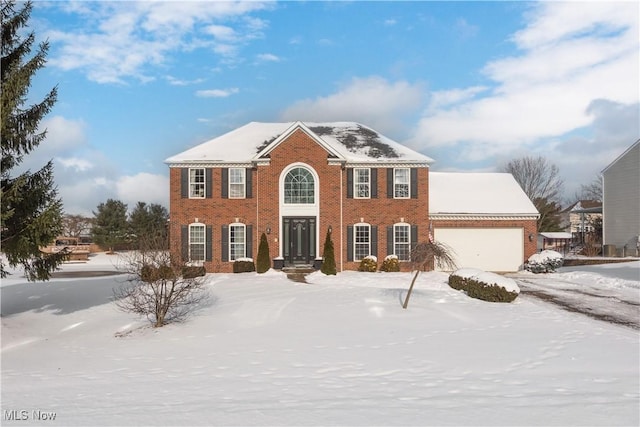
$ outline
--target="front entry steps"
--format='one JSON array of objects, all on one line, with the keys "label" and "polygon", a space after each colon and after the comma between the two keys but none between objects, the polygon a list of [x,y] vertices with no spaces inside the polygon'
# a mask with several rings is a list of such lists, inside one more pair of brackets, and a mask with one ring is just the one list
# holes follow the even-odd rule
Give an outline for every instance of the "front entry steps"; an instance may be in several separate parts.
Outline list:
[{"label": "front entry steps", "polygon": [[305,277],[307,274],[317,271],[310,265],[298,265],[296,266],[290,266],[282,268],[282,271],[287,274],[287,278],[295,282],[302,283],[307,283]]}]

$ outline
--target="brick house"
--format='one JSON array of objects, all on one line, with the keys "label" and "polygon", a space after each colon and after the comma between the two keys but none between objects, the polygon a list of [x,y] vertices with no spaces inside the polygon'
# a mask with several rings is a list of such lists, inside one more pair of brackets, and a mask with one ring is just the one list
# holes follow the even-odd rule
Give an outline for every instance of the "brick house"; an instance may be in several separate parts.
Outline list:
[{"label": "brick house", "polygon": [[[364,256],[375,255],[380,261],[388,254],[396,254],[401,261],[408,261],[412,244],[429,239],[429,165],[433,160],[362,125],[351,122],[325,123],[259,123],[253,122],[167,159],[170,170],[170,225],[171,249],[193,264],[203,264],[208,272],[231,272],[234,259],[255,258],[261,234],[266,233],[273,267],[296,265],[320,265],[326,232],[331,230],[338,270],[355,270]],[[518,224],[522,235],[529,231],[530,225]],[[534,253],[523,243],[523,256]],[[465,227],[475,220],[459,223]]]}]

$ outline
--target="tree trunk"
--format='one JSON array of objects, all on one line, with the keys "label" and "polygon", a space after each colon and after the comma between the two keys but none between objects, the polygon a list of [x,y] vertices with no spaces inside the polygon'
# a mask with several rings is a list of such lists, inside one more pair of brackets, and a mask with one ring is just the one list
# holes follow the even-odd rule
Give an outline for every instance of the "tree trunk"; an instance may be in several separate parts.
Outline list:
[{"label": "tree trunk", "polygon": [[408,291],[403,305],[403,309],[406,309],[408,305],[409,299],[416,280],[420,272],[420,270],[416,270],[415,274],[412,280],[410,287]]}]

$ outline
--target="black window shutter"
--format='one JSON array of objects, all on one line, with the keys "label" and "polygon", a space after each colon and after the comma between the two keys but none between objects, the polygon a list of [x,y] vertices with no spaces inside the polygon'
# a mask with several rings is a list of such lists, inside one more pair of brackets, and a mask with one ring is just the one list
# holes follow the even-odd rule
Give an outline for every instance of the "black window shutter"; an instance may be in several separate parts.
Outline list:
[{"label": "black window shutter", "polygon": [[370,182],[371,187],[370,192],[371,198],[376,198],[378,197],[377,178],[377,171],[379,171],[375,168],[371,168],[373,169],[370,169]]},{"label": "black window shutter", "polygon": [[246,182],[246,198],[252,198],[252,175],[253,171],[251,168],[247,168],[246,171],[246,178],[245,176]]},{"label": "black window shutter", "polygon": [[353,246],[354,238],[354,226],[347,226],[347,261],[354,261],[354,250]]},{"label": "black window shutter", "polygon": [[181,198],[188,198],[189,196],[189,169],[187,168],[181,168],[180,172],[181,174],[181,180],[180,178],[181,186]]},{"label": "black window shutter", "polygon": [[212,226],[208,225],[207,227],[206,225],[205,243],[206,261],[212,261],[212,234],[213,236]]},{"label": "black window shutter", "polygon": [[354,185],[353,180],[354,171],[352,168],[348,168],[347,171],[347,198],[352,198],[354,197],[353,186]]},{"label": "black window shutter", "polygon": [[228,242],[229,238],[229,233],[228,226],[224,224],[221,228],[221,260],[224,262],[228,262],[229,260]]},{"label": "black window shutter", "polygon": [[393,226],[389,226],[388,228],[387,226],[387,255],[391,255],[394,254],[394,228]]},{"label": "black window shutter", "polygon": [[207,168],[206,170],[205,168],[205,184],[206,198],[212,198],[212,170],[211,168]]},{"label": "black window shutter", "polygon": [[370,229],[371,236],[370,237],[371,255],[376,257],[377,259],[378,253],[378,227],[376,226],[371,226]]},{"label": "black window shutter", "polygon": [[418,169],[413,167],[410,171],[410,176],[411,194],[411,198],[418,198]]},{"label": "black window shutter", "polygon": [[182,225],[181,228],[181,252],[183,260],[183,262],[188,262],[189,260],[189,227],[186,225]]},{"label": "black window shutter", "polygon": [[392,168],[387,168],[387,198],[393,198],[394,196],[394,190],[393,186],[394,178],[394,169]]},{"label": "black window shutter", "polygon": [[246,243],[246,257],[251,258],[253,258],[253,240],[252,225],[246,225],[246,237],[245,235],[246,240],[245,245]]},{"label": "black window shutter", "polygon": [[412,225],[411,228],[411,250],[413,250],[417,244],[418,242],[418,226],[416,225]]},{"label": "black window shutter", "polygon": [[221,173],[222,171],[221,184],[221,197],[224,198],[228,198],[228,168],[222,168]]}]

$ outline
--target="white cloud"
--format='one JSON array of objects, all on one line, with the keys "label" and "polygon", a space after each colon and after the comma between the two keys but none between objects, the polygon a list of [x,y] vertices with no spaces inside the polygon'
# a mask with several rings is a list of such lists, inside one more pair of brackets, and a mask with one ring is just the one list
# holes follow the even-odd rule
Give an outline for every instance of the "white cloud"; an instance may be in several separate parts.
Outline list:
[{"label": "white cloud", "polygon": [[235,56],[243,43],[263,36],[262,31],[267,25],[266,21],[246,16],[252,12],[273,7],[271,3],[255,2],[191,2],[91,2],[79,7],[72,8],[60,5],[61,11],[80,15],[86,26],[68,31],[54,31],[44,32],[52,45],[47,65],[66,70],[80,70],[85,73],[88,79],[100,83],[123,83],[132,78],[143,82],[155,79],[153,68],[169,60],[172,52],[200,48],[209,48],[223,57]]},{"label": "white cloud", "polygon": [[94,167],[93,163],[88,160],[76,157],[64,158],[59,157],[56,159],[60,165],[67,169],[72,169],[81,172],[90,170]]},{"label": "white cloud", "polygon": [[458,146],[459,151],[469,160],[480,160],[536,143],[545,138],[555,138],[592,125],[594,118],[587,109],[597,98],[631,106],[639,101],[638,3],[581,3],[579,7],[574,3],[537,2],[529,14],[531,20],[524,29],[514,34],[513,39],[521,50],[520,55],[496,60],[488,63],[482,71],[494,84],[491,89],[459,88],[431,94],[431,104],[417,126],[411,139],[411,146],[427,150],[431,147]]},{"label": "white cloud", "polygon": [[239,92],[239,88],[231,88],[227,89],[220,89],[200,90],[196,92],[196,96],[200,97],[204,97],[223,98]]},{"label": "white cloud", "polygon": [[402,120],[403,115],[416,109],[421,103],[423,89],[420,84],[411,84],[404,81],[390,82],[380,77],[375,76],[366,78],[355,78],[337,92],[328,96],[298,101],[284,111],[281,115],[283,120],[291,121],[300,120],[320,122],[325,121],[356,121],[370,126],[383,133],[387,134],[401,132],[404,127]]},{"label": "white cloud", "polygon": [[164,206],[168,206],[169,198],[169,179],[167,176],[147,173],[140,173],[130,176],[121,176],[115,184],[118,199],[127,204],[131,208],[139,201],[143,201],[149,204],[156,203]]},{"label": "white cloud", "polygon": [[262,62],[279,62],[281,59],[277,56],[273,54],[267,53],[263,54],[261,54],[257,55],[257,59]]}]

